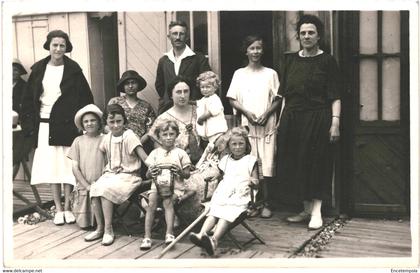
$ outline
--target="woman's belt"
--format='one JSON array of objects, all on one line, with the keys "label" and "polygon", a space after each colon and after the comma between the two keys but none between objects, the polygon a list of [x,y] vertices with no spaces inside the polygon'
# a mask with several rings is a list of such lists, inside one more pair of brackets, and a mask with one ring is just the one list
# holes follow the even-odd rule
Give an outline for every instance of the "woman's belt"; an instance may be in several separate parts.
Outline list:
[{"label": "woman's belt", "polygon": [[47,123],[49,123],[49,119],[47,118],[40,118],[40,122]]}]

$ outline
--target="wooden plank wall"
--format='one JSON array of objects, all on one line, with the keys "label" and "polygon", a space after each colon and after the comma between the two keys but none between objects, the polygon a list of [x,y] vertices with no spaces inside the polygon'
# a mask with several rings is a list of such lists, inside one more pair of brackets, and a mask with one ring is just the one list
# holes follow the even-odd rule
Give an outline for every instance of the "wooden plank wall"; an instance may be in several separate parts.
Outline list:
[{"label": "wooden plank wall", "polygon": [[158,103],[158,96],[154,86],[156,75],[156,71],[159,58],[168,50],[166,32],[166,21],[164,12],[124,12],[118,14],[118,23],[120,70],[120,74],[129,69],[135,70],[147,80],[147,87],[140,93],[140,97],[152,104],[153,108],[157,111]]}]

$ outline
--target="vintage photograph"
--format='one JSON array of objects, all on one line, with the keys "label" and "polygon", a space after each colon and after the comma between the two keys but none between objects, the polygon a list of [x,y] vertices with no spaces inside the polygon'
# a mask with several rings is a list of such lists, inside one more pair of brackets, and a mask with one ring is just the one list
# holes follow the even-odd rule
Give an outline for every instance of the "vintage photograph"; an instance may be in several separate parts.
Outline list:
[{"label": "vintage photograph", "polygon": [[3,137],[10,138],[3,150],[10,162],[5,162],[4,183],[10,184],[3,193],[3,207],[8,211],[3,218],[3,268],[121,265],[125,267],[159,267],[162,263],[176,267],[219,267],[233,263],[240,267],[279,267],[312,266],[352,267],[360,260],[371,266],[418,268],[418,131],[418,88],[417,68],[418,62],[417,27],[418,5],[378,8],[343,9],[302,5],[286,9],[280,5],[231,7],[205,5],[201,8],[175,7],[146,8],[111,5],[108,9],[77,6],[75,10],[25,9],[21,11],[5,1],[3,41],[11,41],[3,50],[3,66],[9,78],[3,81]]}]

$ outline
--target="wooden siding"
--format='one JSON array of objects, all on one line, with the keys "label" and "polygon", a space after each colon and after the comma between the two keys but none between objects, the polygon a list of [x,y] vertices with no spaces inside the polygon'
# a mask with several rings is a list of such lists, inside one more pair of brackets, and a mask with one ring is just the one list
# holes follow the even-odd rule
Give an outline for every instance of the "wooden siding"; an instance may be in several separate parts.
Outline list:
[{"label": "wooden siding", "polygon": [[129,69],[135,70],[147,80],[147,87],[140,93],[140,97],[152,104],[153,108],[157,111],[159,97],[156,92],[154,85],[156,76],[156,71],[159,58],[163,56],[163,53],[167,51],[166,25],[165,12],[127,12],[118,14],[118,18],[119,32],[118,30],[119,40],[120,74]]}]

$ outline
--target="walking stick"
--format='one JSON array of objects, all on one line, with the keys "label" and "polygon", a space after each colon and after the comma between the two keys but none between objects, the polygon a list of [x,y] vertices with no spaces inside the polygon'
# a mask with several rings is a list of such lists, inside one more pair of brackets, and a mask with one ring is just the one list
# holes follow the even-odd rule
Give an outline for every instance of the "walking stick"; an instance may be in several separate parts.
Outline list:
[{"label": "walking stick", "polygon": [[184,230],[179,234],[175,240],[171,243],[161,252],[157,258],[159,259],[163,257],[163,255],[167,252],[180,240],[193,228],[206,216],[210,208],[209,205],[209,203],[206,203],[205,206],[204,210],[201,215],[197,218]]}]

